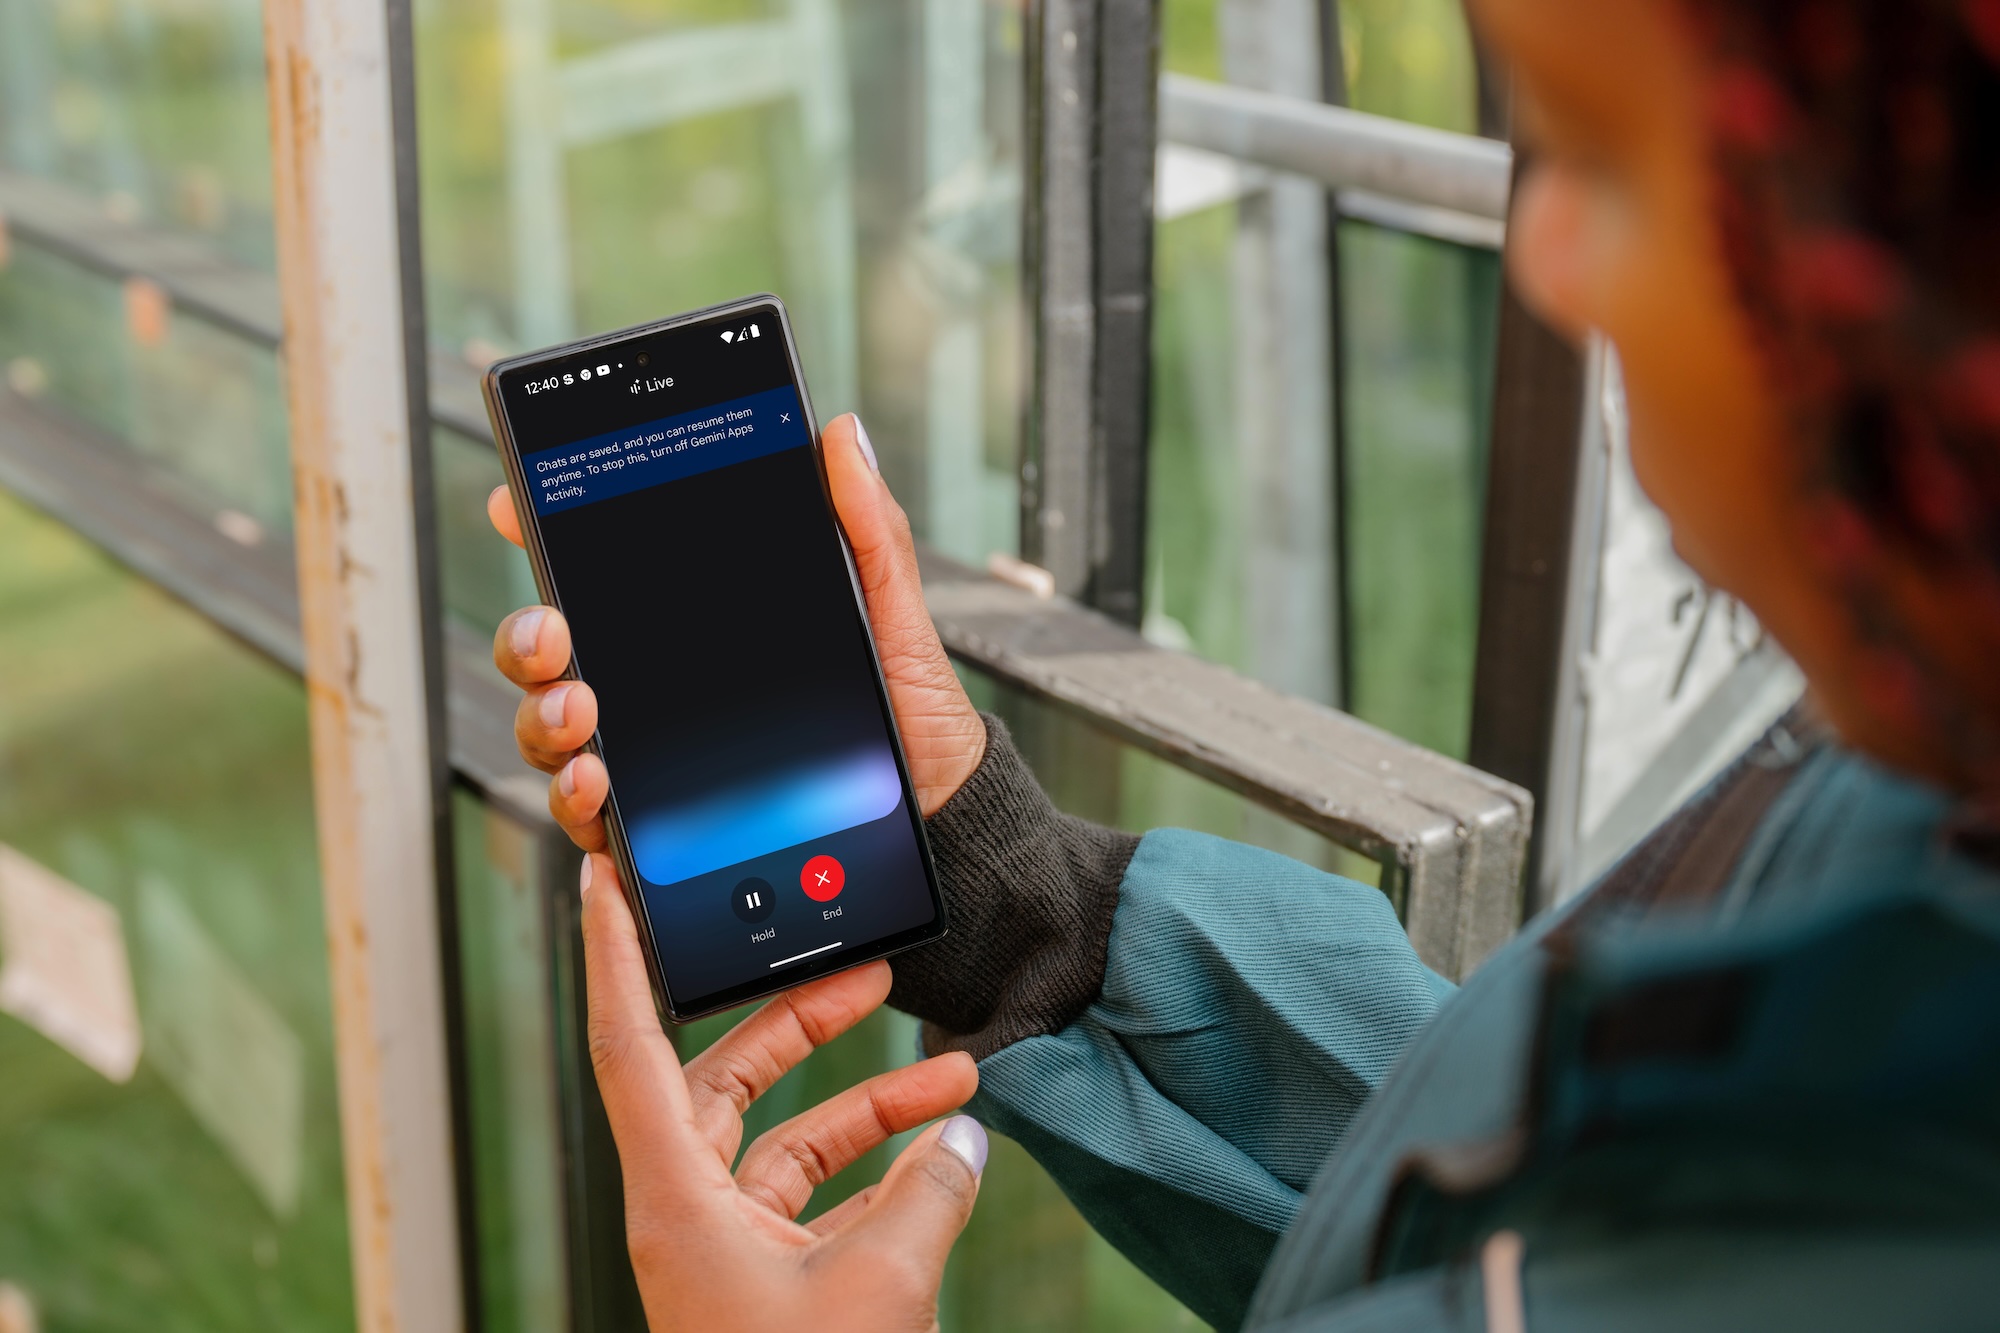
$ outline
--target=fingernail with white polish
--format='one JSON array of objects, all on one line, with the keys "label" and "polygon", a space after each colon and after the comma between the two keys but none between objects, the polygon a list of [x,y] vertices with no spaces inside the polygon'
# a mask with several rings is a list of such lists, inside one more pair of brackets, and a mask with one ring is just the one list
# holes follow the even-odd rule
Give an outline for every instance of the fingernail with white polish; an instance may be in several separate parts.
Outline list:
[{"label": "fingernail with white polish", "polygon": [[590,889],[593,876],[593,858],[587,854],[583,859],[580,874],[579,892],[581,897],[587,895]]},{"label": "fingernail with white polish", "polygon": [[854,419],[856,440],[858,446],[872,472],[879,473],[879,463],[867,431],[857,415]]},{"label": "fingernail with white polish", "polygon": [[561,795],[567,798],[575,794],[577,785],[575,771],[577,759],[573,758],[559,772],[557,779],[558,789]]},{"label": "fingernail with white polish", "polygon": [[989,1152],[988,1136],[982,1125],[971,1116],[957,1115],[946,1122],[939,1141],[963,1160],[976,1177],[982,1174]]},{"label": "fingernail with white polish", "polygon": [[538,608],[525,612],[516,618],[510,632],[510,643],[516,655],[523,658],[532,657],[536,652],[540,631],[546,617],[546,610]]},{"label": "fingernail with white polish", "polygon": [[574,686],[567,684],[555,686],[546,692],[540,701],[538,710],[540,718],[544,725],[550,728],[559,728],[564,724],[566,699]]}]

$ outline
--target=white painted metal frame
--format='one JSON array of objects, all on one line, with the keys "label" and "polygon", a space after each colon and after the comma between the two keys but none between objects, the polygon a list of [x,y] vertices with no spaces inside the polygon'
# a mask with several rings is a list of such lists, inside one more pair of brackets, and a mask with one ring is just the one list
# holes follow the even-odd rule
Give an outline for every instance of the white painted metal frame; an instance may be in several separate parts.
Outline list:
[{"label": "white painted metal frame", "polygon": [[323,892],[327,919],[343,1147],[358,1326],[367,1333],[456,1333],[464,1324],[444,971],[438,905],[432,662],[428,662],[406,330],[405,258],[398,183],[392,22],[385,0],[267,0],[266,13],[276,220],[296,509],[296,535]]},{"label": "white painted metal frame", "polygon": [[1504,142],[1430,128],[1314,101],[1169,74],[1160,79],[1160,138],[1312,178],[1332,188],[1362,190],[1400,203],[1502,221],[1508,213],[1513,153]]}]

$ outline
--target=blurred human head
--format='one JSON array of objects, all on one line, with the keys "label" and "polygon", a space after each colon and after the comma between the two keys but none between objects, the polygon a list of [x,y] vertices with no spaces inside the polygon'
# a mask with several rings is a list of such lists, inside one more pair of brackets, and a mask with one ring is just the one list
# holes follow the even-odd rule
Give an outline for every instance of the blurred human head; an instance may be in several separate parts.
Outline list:
[{"label": "blurred human head", "polygon": [[1891,763],[1962,790],[2000,791],[2000,578],[2000,246],[2000,0],[1474,0],[1477,21],[1516,72],[1521,137],[1530,155],[1510,231],[1510,269],[1525,299],[1561,330],[1608,334],[1623,361],[1638,478],[1670,517],[1677,550],[1703,578],[1742,599],[1801,664],[1825,713],[1849,740]]}]

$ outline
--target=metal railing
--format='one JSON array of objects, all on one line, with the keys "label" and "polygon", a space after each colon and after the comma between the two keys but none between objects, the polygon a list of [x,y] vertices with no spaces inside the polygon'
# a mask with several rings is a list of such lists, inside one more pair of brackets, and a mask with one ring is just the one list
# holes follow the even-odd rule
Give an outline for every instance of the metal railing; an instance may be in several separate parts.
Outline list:
[{"label": "metal railing", "polygon": [[1160,79],[1159,138],[1307,177],[1336,190],[1358,190],[1411,207],[1441,209],[1495,222],[1506,220],[1513,153],[1505,142],[1440,130],[1345,108],[1167,73]]}]

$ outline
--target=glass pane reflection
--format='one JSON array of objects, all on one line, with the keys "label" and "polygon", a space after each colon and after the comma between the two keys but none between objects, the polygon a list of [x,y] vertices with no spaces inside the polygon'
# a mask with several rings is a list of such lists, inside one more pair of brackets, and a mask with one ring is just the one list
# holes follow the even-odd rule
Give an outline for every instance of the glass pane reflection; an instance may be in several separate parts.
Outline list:
[{"label": "glass pane reflection", "polygon": [[[1467,742],[1477,614],[1478,564],[1499,277],[1497,256],[1344,220],[1328,236],[1326,194],[1315,183],[1168,146],[1159,161],[1147,636],[1232,665],[1285,691],[1337,705],[1419,744],[1462,757]],[[1356,108],[1462,132],[1475,129],[1476,85],[1469,35],[1457,0],[1344,0],[1331,8],[1204,0],[1173,0],[1164,11],[1164,65],[1173,71],[1312,99],[1321,96],[1317,30],[1322,12],[1339,20],[1343,81]]]},{"label": "glass pane reflection", "polygon": [[645,5],[599,0],[426,0],[416,11],[428,270],[434,340],[482,369],[494,356],[768,289],[788,302],[821,419],[858,409],[920,532],[973,561],[1015,545],[1019,311],[1021,14],[1015,6],[959,0],[845,6],[834,0],[682,0]]},{"label": "glass pane reflection", "polygon": [[[0,841],[116,911],[133,974],[145,1052],[130,1082],[114,1084],[17,1015],[0,1021],[0,1279],[19,1284],[54,1330],[339,1330],[353,1327],[325,948],[314,842],[304,695],[300,685],[47,520],[0,496]],[[33,967],[16,940],[0,941],[9,968]]]}]

